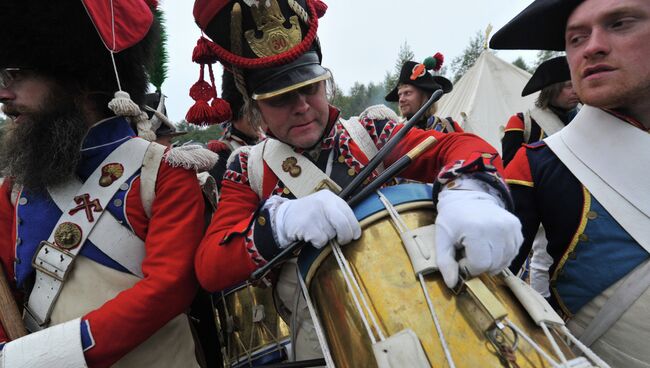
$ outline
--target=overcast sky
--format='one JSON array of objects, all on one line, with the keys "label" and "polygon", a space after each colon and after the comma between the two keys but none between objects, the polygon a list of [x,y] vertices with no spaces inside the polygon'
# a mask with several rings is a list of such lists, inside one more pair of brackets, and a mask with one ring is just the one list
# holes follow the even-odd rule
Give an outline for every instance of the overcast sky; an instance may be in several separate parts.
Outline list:
[{"label": "overcast sky", "polygon": [[[407,42],[415,54],[415,59],[420,61],[439,51],[445,56],[445,65],[449,66],[454,57],[460,55],[477,31],[483,32],[490,23],[497,30],[529,4],[532,0],[453,0],[449,1],[431,0],[325,0],[328,10],[324,17],[320,19],[318,32],[323,50],[323,65],[331,69],[338,85],[346,94],[356,81],[366,84],[370,82],[382,82],[387,70],[392,71],[401,44]],[[168,38],[169,70],[167,81],[163,85],[163,92],[168,96],[167,103],[168,113],[172,121],[177,122],[184,118],[186,111],[193,102],[188,95],[189,87],[198,79],[199,67],[191,62],[192,50],[201,32],[194,22],[192,12],[194,0],[160,0],[161,7],[165,14]],[[535,60],[535,51],[499,51],[496,55],[510,62],[521,56],[530,63]]]}]

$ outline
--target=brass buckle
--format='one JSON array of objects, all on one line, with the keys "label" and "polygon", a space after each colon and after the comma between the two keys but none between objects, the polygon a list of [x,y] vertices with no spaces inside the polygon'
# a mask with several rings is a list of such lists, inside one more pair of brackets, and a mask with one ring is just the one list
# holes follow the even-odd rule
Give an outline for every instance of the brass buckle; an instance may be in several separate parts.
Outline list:
[{"label": "brass buckle", "polygon": [[[60,274],[53,272],[42,265],[42,262],[37,262],[38,258],[42,248],[46,246],[54,251],[61,253],[62,255],[70,258],[74,258],[75,256],[67,250],[60,248],[53,244],[47,241],[41,241],[34,254],[32,261],[32,267],[37,270],[55,279],[60,282],[64,282],[65,275],[68,272],[63,272]],[[52,265],[53,268],[58,268]]]}]

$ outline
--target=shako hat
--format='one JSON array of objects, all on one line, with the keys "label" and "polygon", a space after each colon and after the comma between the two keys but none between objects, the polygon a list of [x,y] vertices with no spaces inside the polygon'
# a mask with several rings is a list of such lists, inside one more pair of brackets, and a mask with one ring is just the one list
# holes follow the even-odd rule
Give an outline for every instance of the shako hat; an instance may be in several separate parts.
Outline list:
[{"label": "shako hat", "polygon": [[575,8],[585,0],[536,0],[516,16],[492,36],[489,44],[491,49],[517,49],[550,50],[565,51],[565,30],[568,18]]},{"label": "shako hat", "polygon": [[[319,0],[196,0],[194,6],[194,18],[201,29],[211,40],[203,37],[199,40],[193,54],[193,60],[203,66],[218,61],[234,73],[240,89],[249,98],[257,100],[268,98],[329,78],[329,72],[320,65],[321,59],[320,46],[317,39],[318,18],[324,14],[327,6]],[[216,97],[216,89],[213,82],[214,77],[210,74],[212,92],[200,96],[196,92],[192,97],[205,108],[201,100],[206,101]],[[196,118],[191,110],[187,117]]]},{"label": "shako hat", "polygon": [[532,94],[556,83],[567,81],[571,79],[569,67],[565,55],[547,60],[540,64],[522,91],[522,97]]},{"label": "shako hat", "polygon": [[445,77],[437,75],[432,75],[428,70],[438,71],[442,66],[444,59],[443,54],[437,53],[432,57],[426,58],[423,63],[418,63],[414,61],[408,61],[403,64],[400,73],[397,85],[385,96],[385,100],[390,102],[399,100],[398,93],[398,89],[399,85],[404,84],[412,85],[428,92],[433,92],[441,88],[445,94],[449,92],[453,89],[452,83]]}]

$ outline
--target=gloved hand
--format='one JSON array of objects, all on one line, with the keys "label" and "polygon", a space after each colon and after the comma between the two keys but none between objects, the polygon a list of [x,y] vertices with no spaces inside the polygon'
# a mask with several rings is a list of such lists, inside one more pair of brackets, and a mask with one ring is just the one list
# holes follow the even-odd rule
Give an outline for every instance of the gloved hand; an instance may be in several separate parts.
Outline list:
[{"label": "gloved hand", "polygon": [[501,207],[497,198],[485,192],[473,190],[453,190],[445,189],[439,194],[438,211],[436,223],[436,253],[438,266],[448,287],[455,287],[458,281],[459,264],[456,260],[456,249],[464,248],[465,258],[460,260],[460,265],[466,268],[471,275],[477,275],[484,272],[496,273],[508,266],[517,253],[523,239],[521,231],[521,224],[517,217]]},{"label": "gloved hand", "polygon": [[320,249],[332,239],[336,238],[339,244],[346,244],[361,236],[361,228],[352,210],[345,201],[330,191],[322,190],[300,199],[287,200],[280,204],[272,218],[275,234],[280,247],[284,248],[296,241],[305,241]]}]

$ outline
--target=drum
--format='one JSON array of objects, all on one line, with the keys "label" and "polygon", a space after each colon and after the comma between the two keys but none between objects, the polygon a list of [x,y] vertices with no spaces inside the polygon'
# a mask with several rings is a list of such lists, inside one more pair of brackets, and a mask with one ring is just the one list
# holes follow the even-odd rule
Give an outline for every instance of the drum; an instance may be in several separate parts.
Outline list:
[{"label": "drum", "polygon": [[[502,277],[485,275],[472,280],[468,288],[456,293],[448,288],[437,271],[423,277],[421,282],[415,274],[398,232],[388,212],[377,196],[373,195],[353,209],[363,229],[363,235],[358,241],[340,247],[367,303],[366,309],[357,307],[364,302],[355,301],[331,246],[318,250],[312,247],[305,247],[299,256],[298,263],[305,286],[316,312],[336,367],[377,367],[377,360],[370,334],[392,336],[406,329],[412,330],[420,341],[430,367],[450,367],[449,355],[457,367],[548,367],[552,366],[540,351],[547,351],[551,355],[559,349],[568,361],[575,358],[568,347],[560,341],[559,346],[552,346],[544,331],[536,325],[506,286]],[[432,200],[431,186],[422,184],[404,184],[380,190],[395,208],[408,228],[415,229],[433,224],[436,216]],[[423,289],[423,283],[430,299],[433,317]],[[492,313],[500,308],[499,303],[505,308],[504,312]],[[536,342],[537,350],[524,337]]]},{"label": "drum", "polygon": [[217,323],[222,336],[221,343],[225,367],[252,367],[281,362],[287,359],[287,349],[290,342],[290,329],[278,314],[275,307],[271,287],[262,288],[246,283],[229,290],[215,295],[217,315]]}]

